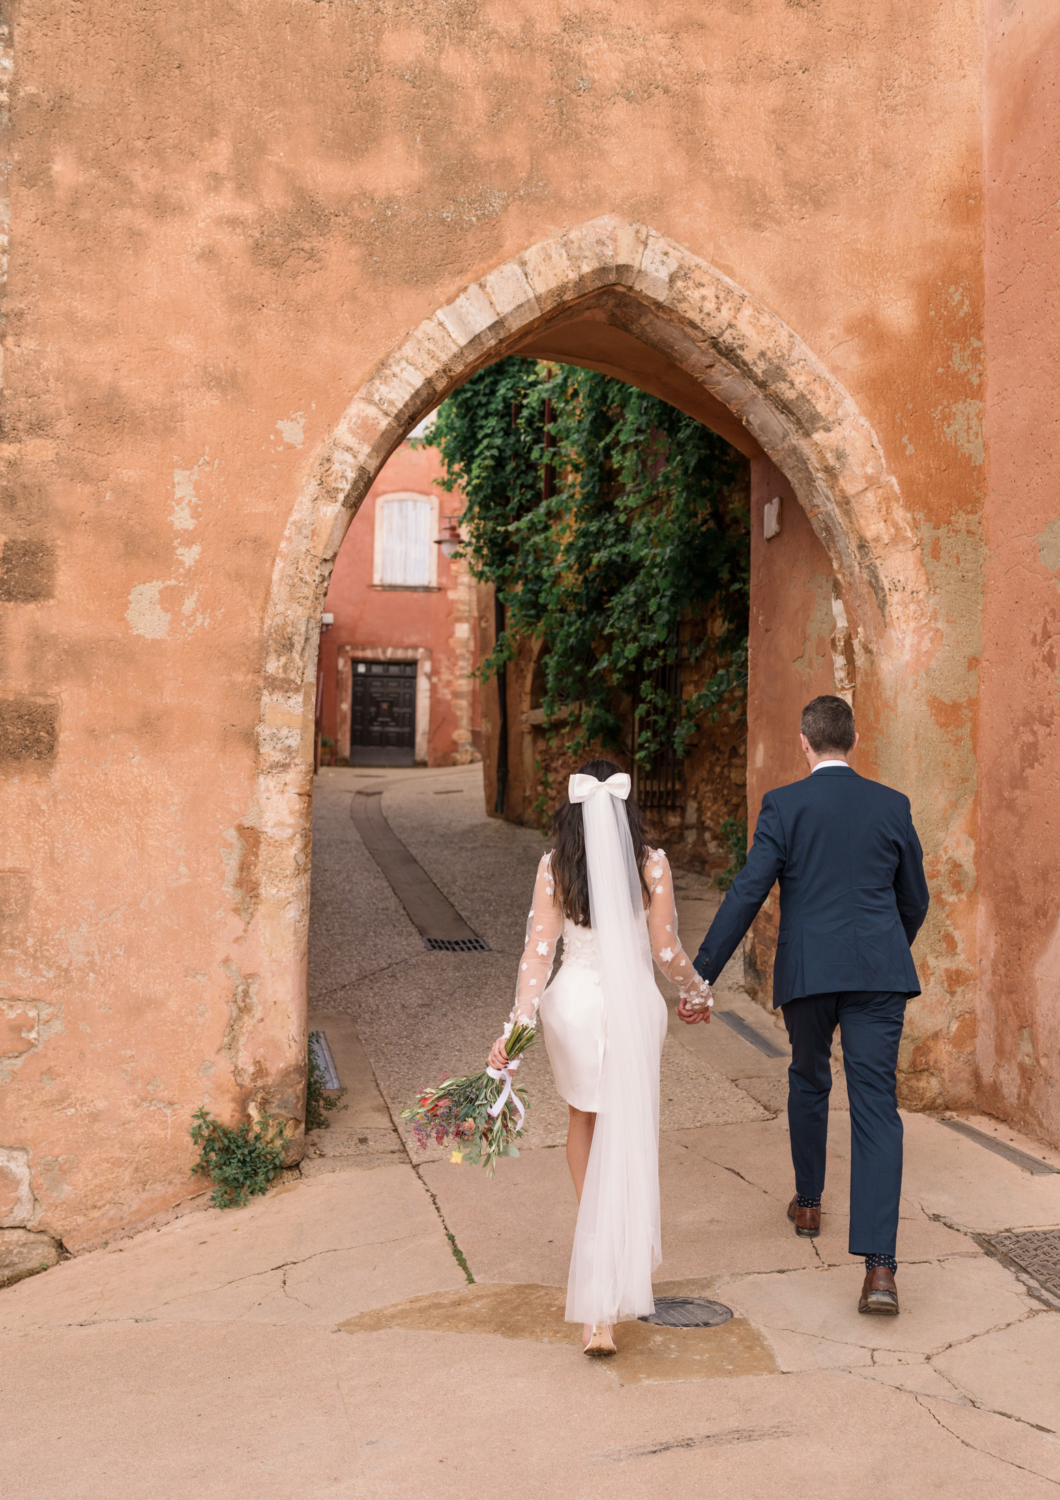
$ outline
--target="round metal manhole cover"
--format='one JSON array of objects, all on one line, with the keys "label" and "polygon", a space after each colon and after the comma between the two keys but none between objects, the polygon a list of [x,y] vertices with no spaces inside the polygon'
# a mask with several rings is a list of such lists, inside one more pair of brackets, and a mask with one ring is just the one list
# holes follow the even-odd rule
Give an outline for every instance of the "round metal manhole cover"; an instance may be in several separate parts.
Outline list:
[{"label": "round metal manhole cover", "polygon": [[723,1304],[705,1299],[690,1297],[657,1297],[655,1301],[655,1312],[638,1320],[654,1325],[675,1328],[697,1328],[718,1326],[730,1320],[733,1316],[732,1310]]}]

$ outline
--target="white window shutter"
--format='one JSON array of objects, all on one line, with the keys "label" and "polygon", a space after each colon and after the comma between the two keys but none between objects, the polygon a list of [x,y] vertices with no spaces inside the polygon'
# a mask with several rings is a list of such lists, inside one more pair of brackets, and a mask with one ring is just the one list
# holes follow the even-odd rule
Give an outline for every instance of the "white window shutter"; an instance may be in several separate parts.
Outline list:
[{"label": "white window shutter", "polygon": [[426,587],[430,585],[431,505],[429,500],[406,501],[408,508],[408,524],[406,562],[407,582],[412,585]]},{"label": "white window shutter", "polygon": [[430,585],[431,503],[428,499],[395,498],[383,501],[383,521],[381,581],[385,586],[426,587]]}]

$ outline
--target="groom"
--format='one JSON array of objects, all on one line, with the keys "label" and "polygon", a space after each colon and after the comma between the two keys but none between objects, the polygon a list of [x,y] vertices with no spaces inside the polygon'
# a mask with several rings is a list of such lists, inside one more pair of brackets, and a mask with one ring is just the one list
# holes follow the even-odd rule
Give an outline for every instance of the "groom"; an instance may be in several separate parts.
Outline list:
[{"label": "groom", "polygon": [[[851,708],[839,697],[821,696],[802,711],[800,741],[811,773],[808,778],[765,794],[747,862],[726,895],[694,962],[699,974],[714,983],[778,879],[780,887],[780,926],[774,970],[773,1003],[782,1009],[791,1044],[788,1113],[796,1192],[787,1211],[799,1236],[818,1236],[825,1175],[831,1044],[836,1025],[840,1028],[851,1117],[850,1253],[865,1257],[866,1275],[859,1302],[860,1313],[898,1314],[895,1249],[901,1187],[903,1130],[896,1102],[896,1066],[907,998],[921,992],[909,949],[926,916],[929,900],[920,845],[906,796],[857,775],[847,762],[858,741]],[[677,1013],[690,1025],[704,1018],[683,1000]]]}]

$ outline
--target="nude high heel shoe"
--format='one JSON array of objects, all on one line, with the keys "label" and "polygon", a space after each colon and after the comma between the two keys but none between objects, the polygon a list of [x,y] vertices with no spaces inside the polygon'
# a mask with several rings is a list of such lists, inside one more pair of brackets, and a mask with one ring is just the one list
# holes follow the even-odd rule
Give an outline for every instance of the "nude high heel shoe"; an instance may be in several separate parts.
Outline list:
[{"label": "nude high heel shoe", "polygon": [[592,1324],[588,1341],[583,1343],[583,1352],[587,1354],[592,1353],[612,1354],[618,1351],[614,1340],[612,1327],[605,1324],[602,1328]]}]

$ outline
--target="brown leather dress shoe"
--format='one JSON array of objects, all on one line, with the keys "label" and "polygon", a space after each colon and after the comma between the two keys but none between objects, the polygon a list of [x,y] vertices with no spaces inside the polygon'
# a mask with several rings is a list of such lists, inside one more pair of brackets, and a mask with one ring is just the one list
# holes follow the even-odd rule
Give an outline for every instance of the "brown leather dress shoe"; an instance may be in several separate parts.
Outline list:
[{"label": "brown leather dress shoe", "polygon": [[801,1237],[818,1237],[820,1233],[821,1217],[821,1211],[820,1206],[812,1207],[798,1207],[797,1194],[790,1202],[787,1212],[789,1218],[794,1222],[796,1234]]},{"label": "brown leather dress shoe", "polygon": [[894,1276],[888,1267],[882,1266],[874,1269],[866,1274],[858,1306],[859,1313],[864,1313],[893,1316],[898,1314],[900,1310]]}]

